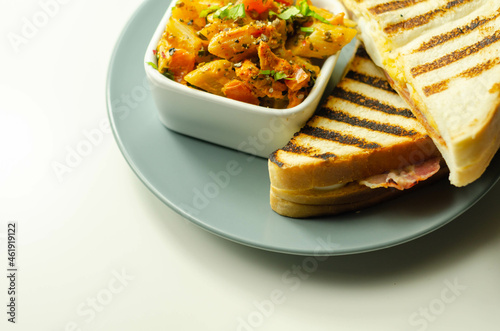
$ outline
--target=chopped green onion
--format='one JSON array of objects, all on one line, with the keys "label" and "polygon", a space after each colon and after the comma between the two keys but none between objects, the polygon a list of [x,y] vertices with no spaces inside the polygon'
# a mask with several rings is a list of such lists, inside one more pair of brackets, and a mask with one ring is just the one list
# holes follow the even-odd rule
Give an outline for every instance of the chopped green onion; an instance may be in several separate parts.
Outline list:
[{"label": "chopped green onion", "polygon": [[312,27],[302,27],[299,29],[303,32],[310,34],[310,33],[314,32],[314,28]]}]

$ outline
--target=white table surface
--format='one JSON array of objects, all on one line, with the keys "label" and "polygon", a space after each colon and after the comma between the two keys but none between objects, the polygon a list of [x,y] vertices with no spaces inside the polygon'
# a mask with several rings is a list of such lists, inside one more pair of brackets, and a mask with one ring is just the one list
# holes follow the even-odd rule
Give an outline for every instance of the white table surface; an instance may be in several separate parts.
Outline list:
[{"label": "white table surface", "polygon": [[[278,254],[247,247],[217,237],[197,227],[165,206],[144,186],[127,165],[110,133],[103,134],[103,140],[69,172],[58,177],[53,169],[55,162],[63,163],[68,154],[85,138],[84,132],[97,128],[106,117],[105,84],[108,64],[115,42],[125,23],[142,0],[102,1],[58,0],[58,7],[51,6],[52,16],[44,20],[41,3],[55,3],[48,0],[7,1],[0,0],[1,54],[0,59],[0,256],[0,330],[33,330],[46,331],[81,330],[240,330],[298,330],[500,330],[500,224],[498,206],[500,185],[496,185],[478,204],[448,225],[429,235],[398,247],[365,254],[327,258],[314,273],[298,273],[296,268],[304,262],[304,257]],[[18,233],[17,324],[7,323],[7,222],[17,221]],[[25,26],[36,19],[40,27],[31,30]],[[292,281],[283,281],[283,275],[296,274]]]}]

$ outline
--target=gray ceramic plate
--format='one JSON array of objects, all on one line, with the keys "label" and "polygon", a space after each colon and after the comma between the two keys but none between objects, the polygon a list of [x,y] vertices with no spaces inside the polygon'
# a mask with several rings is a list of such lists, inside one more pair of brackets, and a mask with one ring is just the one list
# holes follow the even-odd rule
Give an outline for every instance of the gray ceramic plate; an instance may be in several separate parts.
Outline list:
[{"label": "gray ceramic plate", "polygon": [[150,37],[169,4],[166,0],[148,0],[143,3],[126,26],[116,45],[110,64],[107,85],[107,100],[110,119],[117,142],[125,158],[137,175],[156,196],[174,210],[201,227],[224,238],[247,245],[273,251],[295,254],[312,255],[336,255],[357,253],[389,247],[420,237],[448,223],[473,205],[495,184],[499,177],[500,158],[496,157],[485,175],[473,184],[461,189],[451,187],[446,180],[407,194],[402,197],[359,212],[332,217],[303,220],[290,219],[274,213],[269,206],[269,183],[266,160],[257,158],[169,131],[158,120],[155,107],[148,89],[142,61]]}]

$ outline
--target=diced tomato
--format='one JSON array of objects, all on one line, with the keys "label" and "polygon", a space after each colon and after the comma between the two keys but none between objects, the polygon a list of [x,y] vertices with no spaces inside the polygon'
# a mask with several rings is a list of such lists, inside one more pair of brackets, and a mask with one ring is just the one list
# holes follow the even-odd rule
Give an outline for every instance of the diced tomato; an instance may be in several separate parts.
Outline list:
[{"label": "diced tomato", "polygon": [[246,11],[251,12],[249,11],[254,11],[260,14],[261,14],[267,11],[271,8],[273,7],[273,0],[243,0],[243,2]]},{"label": "diced tomato", "polygon": [[276,2],[284,4],[289,6],[292,5],[293,5],[294,1],[292,0],[275,0]]}]

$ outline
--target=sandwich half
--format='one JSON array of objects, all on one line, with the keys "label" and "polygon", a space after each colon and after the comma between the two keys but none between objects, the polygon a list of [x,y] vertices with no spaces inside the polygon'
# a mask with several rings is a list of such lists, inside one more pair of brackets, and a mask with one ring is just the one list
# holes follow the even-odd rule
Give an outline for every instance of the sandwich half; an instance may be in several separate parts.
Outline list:
[{"label": "sandwich half", "polygon": [[450,171],[450,183],[456,186],[464,186],[478,179],[483,173],[500,146],[500,0],[343,0],[344,4],[354,13],[366,48],[375,63],[384,69],[392,86],[408,103],[419,120],[425,127],[443,156]]},{"label": "sandwich half", "polygon": [[416,119],[406,104],[391,87],[381,70],[372,62],[364,50],[360,49],[353,60],[349,71],[337,86],[327,100],[299,132],[283,147],[270,155],[268,163],[271,186],[270,193],[270,201],[272,209],[281,215],[299,218],[346,212],[363,208],[395,196],[421,182],[436,178],[447,172],[439,152],[424,128]]}]

